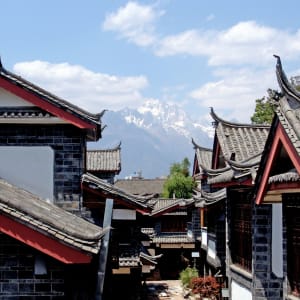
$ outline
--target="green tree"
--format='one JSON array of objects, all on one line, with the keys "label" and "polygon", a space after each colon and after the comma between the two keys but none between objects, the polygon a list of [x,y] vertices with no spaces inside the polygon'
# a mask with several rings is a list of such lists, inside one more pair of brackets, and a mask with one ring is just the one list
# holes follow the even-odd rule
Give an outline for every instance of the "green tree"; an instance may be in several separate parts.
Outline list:
[{"label": "green tree", "polygon": [[256,104],[255,109],[255,111],[251,118],[251,122],[254,124],[271,124],[274,115],[275,105],[273,98],[274,96],[279,94],[277,92],[272,90],[268,90],[268,96],[255,100]]},{"label": "green tree", "polygon": [[193,179],[189,174],[190,163],[188,159],[185,157],[181,163],[173,163],[170,168],[170,173],[164,185],[163,193],[163,197],[168,198],[173,198],[174,196],[177,198],[191,198],[193,189],[195,187],[195,183]]}]

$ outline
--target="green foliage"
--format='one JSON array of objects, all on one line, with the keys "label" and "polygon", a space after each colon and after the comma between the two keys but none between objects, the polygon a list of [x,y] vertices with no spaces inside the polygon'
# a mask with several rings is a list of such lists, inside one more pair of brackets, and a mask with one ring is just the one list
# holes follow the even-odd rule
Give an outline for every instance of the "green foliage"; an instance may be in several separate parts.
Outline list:
[{"label": "green foliage", "polygon": [[171,165],[170,170],[170,174],[167,179],[164,185],[163,193],[163,197],[168,198],[173,198],[174,195],[177,198],[191,198],[193,189],[195,187],[195,183],[193,179],[189,174],[190,161],[185,157],[181,163],[175,163]]},{"label": "green foliage", "polygon": [[271,124],[273,118],[274,112],[274,107],[275,107],[270,97],[264,97],[260,99],[258,99],[256,100],[256,104],[255,111],[252,117],[251,118],[252,123],[255,124]]},{"label": "green foliage", "polygon": [[198,277],[198,272],[196,268],[187,267],[186,269],[179,273],[180,277],[181,278],[179,278],[181,282],[184,287],[190,287],[193,279]]}]

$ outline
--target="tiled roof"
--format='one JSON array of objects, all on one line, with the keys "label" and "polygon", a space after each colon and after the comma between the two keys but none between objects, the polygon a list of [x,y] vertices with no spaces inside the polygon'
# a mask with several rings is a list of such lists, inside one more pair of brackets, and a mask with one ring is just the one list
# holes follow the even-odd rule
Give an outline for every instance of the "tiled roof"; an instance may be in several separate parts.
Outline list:
[{"label": "tiled roof", "polygon": [[161,195],[163,191],[163,186],[165,182],[166,179],[126,179],[122,180],[118,180],[115,182],[115,186],[135,195]]},{"label": "tiled roof", "polygon": [[226,168],[222,169],[222,172],[220,172],[220,169],[207,171],[207,173],[211,175],[207,181],[210,184],[222,183],[229,182],[233,180],[239,180],[239,179],[250,175],[253,181],[254,182],[259,165],[262,153],[259,153],[259,154],[252,157],[242,162],[238,162],[230,160],[226,160],[228,165]]},{"label": "tiled roof", "polygon": [[206,168],[202,166],[208,176],[207,183],[209,184],[226,183],[234,180],[238,181],[251,175],[253,181],[254,181],[261,157],[268,135],[271,126],[265,125],[242,124],[225,121],[217,116],[212,108],[211,114],[214,119],[216,128],[216,134],[226,166],[219,169]]},{"label": "tiled roof", "polygon": [[185,208],[189,205],[193,204],[195,200],[191,199],[157,199],[157,200],[154,205],[153,209],[151,213],[152,216],[162,213],[164,213],[164,214],[169,211],[172,211],[177,208]]},{"label": "tiled roof", "polygon": [[253,156],[254,156],[263,151],[267,137],[269,132],[270,126],[265,125],[242,124],[225,121],[218,117],[212,109],[211,114],[215,122],[216,130],[216,134],[223,154],[225,159],[231,159],[232,155],[235,155],[235,160],[240,162],[248,159]]},{"label": "tiled roof", "polygon": [[270,177],[269,178],[268,183],[276,183],[289,182],[293,182],[300,181],[300,176],[297,172],[296,169],[294,169],[287,172],[280,174],[274,175]]},{"label": "tiled roof", "polygon": [[112,149],[94,150],[88,150],[87,153],[87,171],[90,172],[96,171],[96,172],[100,171],[111,172],[118,172],[118,174],[121,170],[121,147],[120,143],[118,146]]},{"label": "tiled roof", "polygon": [[209,148],[202,147],[195,143],[195,142],[192,138],[192,142],[195,150],[196,157],[200,166],[206,169],[207,169],[211,168],[212,158],[212,149],[207,149]]},{"label": "tiled roof", "polygon": [[108,197],[120,199],[133,205],[144,209],[149,210],[153,207],[148,202],[152,199],[152,195],[145,197],[141,196],[133,195],[124,190],[121,189],[116,186],[109,183],[91,174],[87,173],[82,176],[82,183],[86,184],[89,188],[94,189],[98,189],[102,191],[104,193],[108,195]]},{"label": "tiled roof", "polygon": [[224,187],[223,189],[217,190],[219,191],[209,193],[202,190],[196,195],[194,197],[196,202],[195,205],[197,207],[202,207],[213,204],[217,203],[222,200],[223,200],[227,197],[226,190]]},{"label": "tiled roof", "polygon": [[84,251],[96,254],[99,250],[102,236],[104,235],[102,228],[95,225],[48,202],[24,190],[14,186],[1,179],[0,180],[0,210],[2,214],[6,215],[27,226],[32,227],[41,232],[52,237],[54,239],[66,244]]},{"label": "tiled roof", "polygon": [[126,244],[128,245],[119,245],[119,259],[118,257],[119,263],[119,267],[135,267],[143,265],[153,265],[153,266],[157,264],[157,259],[161,257],[161,255],[153,256],[148,253],[145,248],[140,245],[136,244],[137,245]]}]

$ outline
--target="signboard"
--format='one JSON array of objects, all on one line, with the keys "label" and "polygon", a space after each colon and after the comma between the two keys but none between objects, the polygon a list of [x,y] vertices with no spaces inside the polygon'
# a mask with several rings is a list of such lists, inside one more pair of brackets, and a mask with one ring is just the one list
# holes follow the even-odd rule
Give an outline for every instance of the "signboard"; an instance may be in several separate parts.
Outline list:
[{"label": "signboard", "polygon": [[195,258],[200,257],[200,253],[198,252],[192,252],[192,257]]}]

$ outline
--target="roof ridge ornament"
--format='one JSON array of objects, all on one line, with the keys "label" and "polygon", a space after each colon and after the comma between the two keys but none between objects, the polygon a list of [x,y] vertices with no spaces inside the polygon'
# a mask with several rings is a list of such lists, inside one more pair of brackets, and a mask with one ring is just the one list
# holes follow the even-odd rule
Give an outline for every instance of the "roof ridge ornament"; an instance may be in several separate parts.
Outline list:
[{"label": "roof ridge ornament", "polygon": [[276,74],[278,82],[279,85],[282,92],[282,94],[286,94],[296,99],[296,100],[300,102],[300,94],[295,88],[289,81],[286,76],[285,72],[283,70],[281,61],[280,56],[276,55],[273,56],[277,59],[276,68]]}]

